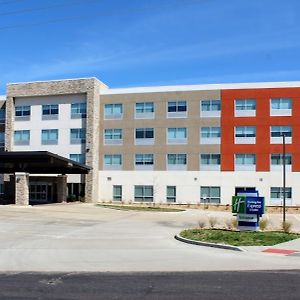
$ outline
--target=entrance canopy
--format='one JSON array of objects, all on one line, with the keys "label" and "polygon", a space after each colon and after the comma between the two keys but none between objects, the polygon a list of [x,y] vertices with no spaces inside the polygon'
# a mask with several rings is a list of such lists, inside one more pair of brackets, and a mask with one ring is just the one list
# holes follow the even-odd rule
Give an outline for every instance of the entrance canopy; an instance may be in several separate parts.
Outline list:
[{"label": "entrance canopy", "polygon": [[88,166],[47,151],[25,151],[19,152],[0,152],[0,174],[5,173],[10,173],[23,172],[33,174],[87,174],[92,168]]}]

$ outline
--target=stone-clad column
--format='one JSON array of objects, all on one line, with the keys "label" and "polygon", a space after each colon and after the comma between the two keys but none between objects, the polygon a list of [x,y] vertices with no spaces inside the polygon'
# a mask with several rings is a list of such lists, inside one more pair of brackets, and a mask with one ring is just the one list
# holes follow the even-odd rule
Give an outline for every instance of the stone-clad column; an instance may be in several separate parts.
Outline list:
[{"label": "stone-clad column", "polygon": [[15,175],[15,204],[18,205],[29,205],[29,174],[27,173],[16,172]]},{"label": "stone-clad column", "polygon": [[67,200],[67,175],[60,175],[58,176],[57,177],[57,202],[59,203],[66,202]]}]

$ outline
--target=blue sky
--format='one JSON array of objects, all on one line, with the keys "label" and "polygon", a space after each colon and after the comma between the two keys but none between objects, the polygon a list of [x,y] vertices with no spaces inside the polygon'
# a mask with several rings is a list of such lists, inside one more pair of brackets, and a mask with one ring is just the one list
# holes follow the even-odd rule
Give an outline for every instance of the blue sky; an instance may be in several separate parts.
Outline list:
[{"label": "blue sky", "polygon": [[237,82],[300,80],[300,0],[129,0],[0,0],[0,94],[5,94],[5,84],[12,82],[58,79],[95,76],[111,87],[117,87]]}]

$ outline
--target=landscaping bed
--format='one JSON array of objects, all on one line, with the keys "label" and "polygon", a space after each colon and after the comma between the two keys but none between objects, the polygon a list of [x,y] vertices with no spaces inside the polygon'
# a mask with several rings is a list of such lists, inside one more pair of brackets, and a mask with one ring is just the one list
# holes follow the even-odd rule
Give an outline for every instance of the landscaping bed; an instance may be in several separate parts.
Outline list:
[{"label": "landscaping bed", "polygon": [[111,205],[101,204],[97,204],[96,206],[113,209],[131,211],[148,211],[155,212],[179,212],[186,211],[183,209],[171,208],[167,208],[148,206],[142,206],[124,205]]},{"label": "landscaping bed", "polygon": [[181,232],[180,236],[187,239],[198,241],[214,243],[221,244],[225,244],[235,246],[272,246],[277,244],[282,243],[295,239],[300,238],[300,234],[279,232],[272,231],[268,232],[263,232],[237,231],[218,229],[188,229]]}]

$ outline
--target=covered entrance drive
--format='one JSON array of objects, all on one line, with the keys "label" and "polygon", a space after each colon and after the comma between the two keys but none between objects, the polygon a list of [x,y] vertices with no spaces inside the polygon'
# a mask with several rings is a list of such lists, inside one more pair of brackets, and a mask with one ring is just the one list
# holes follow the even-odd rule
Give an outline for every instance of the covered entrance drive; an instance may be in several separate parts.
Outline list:
[{"label": "covered entrance drive", "polygon": [[[0,174],[7,174],[4,179],[4,196],[9,203],[14,203],[20,205],[28,205],[30,200],[33,203],[62,202],[67,200],[67,174],[87,174],[91,168],[87,166],[47,151],[27,151],[25,152],[0,152]],[[33,177],[29,177],[29,175],[37,175]]]}]

